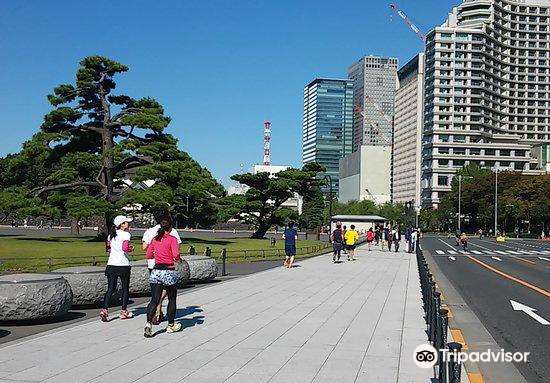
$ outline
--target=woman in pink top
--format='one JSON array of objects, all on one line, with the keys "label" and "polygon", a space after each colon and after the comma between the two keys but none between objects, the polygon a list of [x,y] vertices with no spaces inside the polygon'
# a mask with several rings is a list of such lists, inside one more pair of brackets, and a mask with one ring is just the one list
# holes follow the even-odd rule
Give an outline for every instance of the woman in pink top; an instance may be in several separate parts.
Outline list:
[{"label": "woman in pink top", "polygon": [[156,236],[151,242],[147,249],[146,258],[155,260],[155,264],[154,268],[151,272],[149,280],[150,282],[152,298],[147,308],[147,323],[144,332],[144,337],[153,337],[152,323],[157,307],[161,300],[163,289],[167,291],[168,301],[167,314],[168,320],[167,333],[173,333],[181,330],[181,324],[175,322],[178,274],[173,263],[181,261],[179,254],[178,244],[178,240],[169,234],[173,228],[172,221],[168,218],[163,218],[160,222],[160,227]]}]

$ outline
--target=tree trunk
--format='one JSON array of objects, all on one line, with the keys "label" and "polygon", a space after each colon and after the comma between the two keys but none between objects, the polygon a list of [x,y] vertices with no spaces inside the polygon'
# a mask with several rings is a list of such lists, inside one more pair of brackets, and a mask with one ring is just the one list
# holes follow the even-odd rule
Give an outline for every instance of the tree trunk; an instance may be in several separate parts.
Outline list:
[{"label": "tree trunk", "polygon": [[[109,126],[111,117],[110,110],[110,105],[107,99],[107,93],[102,84],[104,78],[103,74],[99,82],[99,92],[103,110],[102,142],[103,167],[104,169],[104,183],[106,186],[105,196],[107,201],[113,202],[114,192],[114,163],[112,151],[114,145],[113,138],[113,134]],[[105,227],[106,229],[105,234],[109,233],[109,227],[112,217],[108,214],[106,214]]]},{"label": "tree trunk", "polygon": [[260,224],[257,229],[252,235],[251,238],[258,239],[263,239],[265,235],[271,226],[271,224],[269,224],[263,223],[265,224]]},{"label": "tree trunk", "polygon": [[74,235],[79,235],[80,233],[80,229],[78,225],[78,219],[74,217],[70,217],[71,223],[71,234]]}]

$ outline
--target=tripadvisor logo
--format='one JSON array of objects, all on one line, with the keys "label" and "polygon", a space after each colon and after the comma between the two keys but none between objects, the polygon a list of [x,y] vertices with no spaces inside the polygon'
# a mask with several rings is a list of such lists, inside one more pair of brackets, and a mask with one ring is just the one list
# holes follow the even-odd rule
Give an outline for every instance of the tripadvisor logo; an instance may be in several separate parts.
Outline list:
[{"label": "tripadvisor logo", "polygon": [[503,349],[494,351],[490,350],[482,352],[463,352],[451,351],[448,349],[442,349],[438,352],[434,347],[428,344],[422,344],[415,349],[413,355],[413,359],[416,365],[421,368],[431,368],[437,363],[439,359],[443,362],[450,362],[451,360],[456,362],[463,363],[467,361],[476,362],[527,362],[530,352],[507,352]]},{"label": "tripadvisor logo", "polygon": [[421,368],[432,368],[436,364],[438,359],[438,355],[437,351],[433,346],[426,344],[422,344],[415,349],[413,355],[414,361],[417,366]]}]

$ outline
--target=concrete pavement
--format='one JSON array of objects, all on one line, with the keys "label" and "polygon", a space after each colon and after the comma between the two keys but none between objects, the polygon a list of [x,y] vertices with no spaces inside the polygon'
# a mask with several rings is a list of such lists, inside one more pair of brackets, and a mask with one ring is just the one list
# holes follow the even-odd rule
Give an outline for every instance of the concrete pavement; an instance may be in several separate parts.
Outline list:
[{"label": "concrete pavement", "polygon": [[419,287],[416,258],[405,253],[369,252],[362,248],[357,251],[357,261],[333,264],[330,256],[322,256],[302,261],[295,269],[277,268],[207,287],[178,296],[178,317],[184,328],[181,333],[165,334],[160,326],[156,326],[157,334],[153,339],[143,338],[144,306],[135,309],[136,318],[124,321],[116,319],[106,324],[95,319],[0,347],[0,382],[141,382],[270,382],[274,383],[293,382],[429,382],[431,371],[418,368],[413,361],[413,351],[419,344],[427,343]]}]

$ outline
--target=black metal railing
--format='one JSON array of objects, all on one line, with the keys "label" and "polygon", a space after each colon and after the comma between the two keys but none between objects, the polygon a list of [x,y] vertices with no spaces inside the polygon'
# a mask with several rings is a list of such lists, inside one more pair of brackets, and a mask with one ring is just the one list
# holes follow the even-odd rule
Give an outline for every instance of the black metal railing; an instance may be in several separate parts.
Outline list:
[{"label": "black metal railing", "polygon": [[[461,352],[462,344],[454,342],[447,343],[448,327],[448,310],[441,307],[441,293],[437,291],[436,286],[433,276],[430,271],[429,266],[423,254],[421,249],[417,246],[416,253],[418,264],[424,312],[425,312],[426,330],[430,343],[437,351],[439,355],[437,368],[434,371],[434,378],[433,383],[460,383],[461,379],[461,363],[456,356]],[[443,350],[447,350],[446,354],[449,356],[447,361],[442,360],[443,354]]]}]

